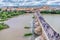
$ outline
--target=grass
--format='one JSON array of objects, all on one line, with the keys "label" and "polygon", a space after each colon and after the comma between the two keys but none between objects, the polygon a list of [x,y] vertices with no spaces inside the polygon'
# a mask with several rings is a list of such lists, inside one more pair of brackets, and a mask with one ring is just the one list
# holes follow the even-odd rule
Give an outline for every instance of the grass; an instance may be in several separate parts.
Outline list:
[{"label": "grass", "polygon": [[24,34],[25,37],[30,36],[32,36],[32,33],[28,33]]},{"label": "grass", "polygon": [[0,30],[4,29],[9,28],[9,26],[3,23],[0,23]]}]

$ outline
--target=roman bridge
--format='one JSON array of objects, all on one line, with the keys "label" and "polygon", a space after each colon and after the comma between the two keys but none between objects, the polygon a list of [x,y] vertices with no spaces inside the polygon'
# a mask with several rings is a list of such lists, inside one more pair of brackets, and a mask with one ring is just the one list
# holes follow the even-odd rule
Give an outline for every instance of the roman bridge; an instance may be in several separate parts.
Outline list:
[{"label": "roman bridge", "polygon": [[[33,30],[35,31],[33,31],[35,39],[38,40],[42,39],[40,40],[60,40],[60,34],[55,31],[44,19],[40,13],[41,12],[36,10],[34,14],[33,27],[35,28]],[[40,38],[40,39],[39,39],[39,38]]]}]

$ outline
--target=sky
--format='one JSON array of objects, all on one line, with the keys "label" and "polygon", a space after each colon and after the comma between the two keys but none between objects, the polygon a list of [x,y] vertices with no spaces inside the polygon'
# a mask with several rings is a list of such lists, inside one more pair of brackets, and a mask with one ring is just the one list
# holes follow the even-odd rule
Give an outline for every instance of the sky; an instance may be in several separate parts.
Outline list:
[{"label": "sky", "polygon": [[46,5],[60,5],[60,0],[0,0],[0,6],[33,6]]}]

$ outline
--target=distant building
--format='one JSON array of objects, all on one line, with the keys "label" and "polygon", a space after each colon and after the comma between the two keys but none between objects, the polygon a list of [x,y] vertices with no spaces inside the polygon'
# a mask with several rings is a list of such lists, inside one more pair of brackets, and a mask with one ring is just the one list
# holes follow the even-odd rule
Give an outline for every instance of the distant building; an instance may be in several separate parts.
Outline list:
[{"label": "distant building", "polygon": [[35,12],[33,11],[36,10],[41,10],[39,11],[46,10],[60,10],[60,8],[56,8],[48,6],[44,6],[37,8],[38,7],[32,8],[23,8],[17,7],[19,8],[9,7],[4,7],[0,9],[10,11],[16,10],[19,11],[20,10],[24,10],[28,12],[31,11]]},{"label": "distant building", "polygon": [[42,6],[44,7],[40,7],[40,10],[55,10],[57,9],[47,6]]}]

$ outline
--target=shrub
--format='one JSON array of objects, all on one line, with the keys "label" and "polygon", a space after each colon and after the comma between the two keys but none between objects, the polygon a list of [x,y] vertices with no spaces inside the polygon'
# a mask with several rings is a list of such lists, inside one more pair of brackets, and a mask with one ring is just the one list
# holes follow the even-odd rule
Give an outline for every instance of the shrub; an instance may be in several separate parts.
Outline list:
[{"label": "shrub", "polygon": [[25,26],[24,28],[26,29],[30,29],[30,27]]},{"label": "shrub", "polygon": [[24,34],[24,36],[31,36],[33,34],[31,33],[28,33]]},{"label": "shrub", "polygon": [[9,28],[9,26],[3,23],[0,23],[0,30],[4,29]]}]

